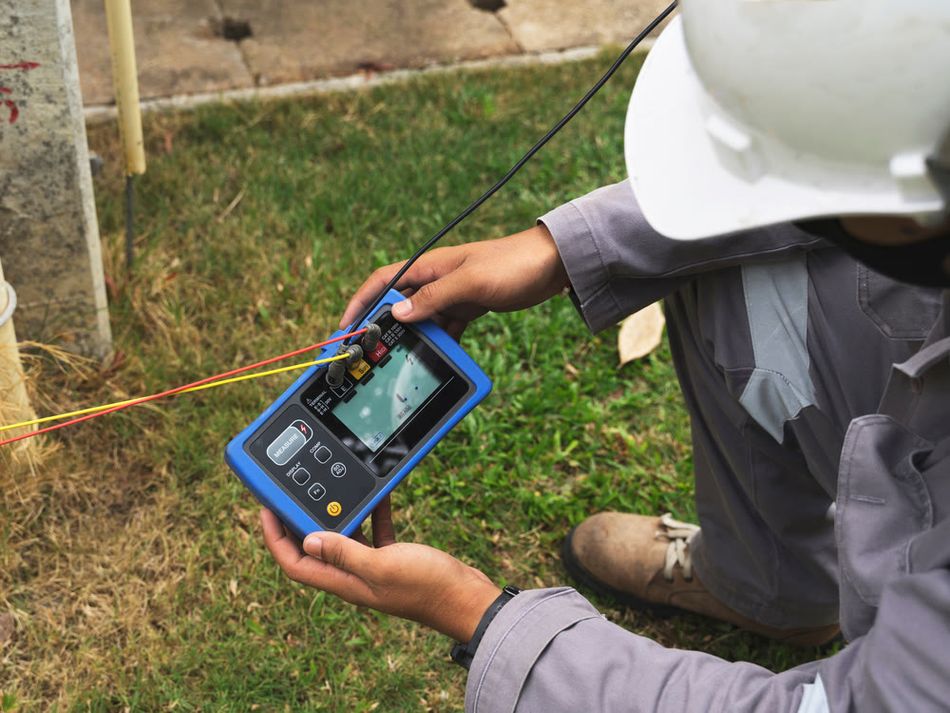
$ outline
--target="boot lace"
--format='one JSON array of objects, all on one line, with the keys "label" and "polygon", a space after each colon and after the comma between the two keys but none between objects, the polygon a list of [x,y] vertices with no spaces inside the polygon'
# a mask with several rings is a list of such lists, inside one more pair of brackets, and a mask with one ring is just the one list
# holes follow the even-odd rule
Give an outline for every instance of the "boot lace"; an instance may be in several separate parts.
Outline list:
[{"label": "boot lace", "polygon": [[682,568],[684,578],[689,582],[692,578],[692,565],[689,547],[692,540],[700,531],[700,527],[694,524],[675,520],[670,513],[664,513],[660,519],[661,529],[657,530],[655,534],[656,539],[668,539],[669,543],[666,553],[663,575],[667,581],[673,581],[673,570],[677,564]]}]

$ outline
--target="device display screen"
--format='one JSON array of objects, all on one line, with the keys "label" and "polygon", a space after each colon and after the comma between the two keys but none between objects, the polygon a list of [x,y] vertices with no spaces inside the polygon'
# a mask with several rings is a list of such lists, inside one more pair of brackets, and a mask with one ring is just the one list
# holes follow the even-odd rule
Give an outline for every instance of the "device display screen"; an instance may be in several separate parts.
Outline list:
[{"label": "device display screen", "polygon": [[369,450],[375,453],[441,385],[441,381],[425,364],[419,356],[400,343],[390,351],[391,357],[384,366],[376,367],[373,381],[357,391],[355,397],[348,401],[339,403],[332,412]]},{"label": "device display screen", "polygon": [[347,373],[344,384],[338,387],[327,386],[324,371],[301,395],[301,403],[360,461],[377,477],[385,477],[403,462],[463,401],[472,387],[470,381],[408,325],[398,324],[387,311],[377,319],[383,331],[379,349],[365,356],[365,364]]}]

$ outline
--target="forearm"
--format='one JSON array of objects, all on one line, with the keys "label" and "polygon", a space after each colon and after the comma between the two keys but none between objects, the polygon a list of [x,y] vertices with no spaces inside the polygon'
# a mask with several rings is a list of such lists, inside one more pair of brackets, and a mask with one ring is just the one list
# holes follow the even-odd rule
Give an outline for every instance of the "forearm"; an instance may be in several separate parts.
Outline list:
[{"label": "forearm", "polygon": [[672,241],[653,230],[642,215],[628,180],[599,189],[558,208],[539,218],[552,235],[566,269],[579,310],[593,333],[608,327],[624,317],[670,294],[697,275],[739,264],[778,259],[792,251],[805,250],[824,245],[824,241],[788,224],[698,241]]},{"label": "forearm", "polygon": [[519,595],[503,608],[486,632],[472,666],[466,690],[466,712],[477,713],[524,711],[611,713],[635,711],[639,713],[812,713],[816,711],[943,711],[950,696],[950,677],[944,653],[950,634],[950,572],[944,543],[950,520],[941,532],[937,527],[915,543],[916,550],[933,549],[929,562],[917,563],[924,571],[897,577],[885,587],[876,619],[869,632],[833,656],[779,673],[748,663],[727,661],[701,652],[669,649],[608,622],[585,599],[571,589],[528,590]]},{"label": "forearm", "polygon": [[492,713],[524,711],[611,713],[615,711],[654,713],[682,713],[715,711],[796,713],[806,688],[815,681],[817,663],[777,675],[754,664],[728,662],[705,653],[668,649],[606,621],[584,598],[569,588],[525,591],[501,610],[479,646],[467,683],[466,708],[467,713]]}]

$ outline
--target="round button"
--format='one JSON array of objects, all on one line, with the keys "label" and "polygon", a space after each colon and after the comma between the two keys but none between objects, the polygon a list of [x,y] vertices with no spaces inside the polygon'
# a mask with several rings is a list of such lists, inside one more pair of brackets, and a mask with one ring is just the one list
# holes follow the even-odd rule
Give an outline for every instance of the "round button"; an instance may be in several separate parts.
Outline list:
[{"label": "round button", "polygon": [[327,513],[331,516],[336,517],[341,513],[342,509],[341,504],[336,501],[331,501],[327,506]]},{"label": "round button", "polygon": [[347,470],[345,465],[341,462],[336,462],[331,466],[330,471],[333,476],[338,478],[342,477],[346,474]]}]

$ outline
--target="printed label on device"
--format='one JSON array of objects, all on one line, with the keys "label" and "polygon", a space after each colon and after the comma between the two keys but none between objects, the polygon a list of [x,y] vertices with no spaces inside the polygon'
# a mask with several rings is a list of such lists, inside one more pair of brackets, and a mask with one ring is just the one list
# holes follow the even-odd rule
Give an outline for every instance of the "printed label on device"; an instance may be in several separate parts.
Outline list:
[{"label": "printed label on device", "polygon": [[310,439],[313,431],[301,420],[296,420],[291,424],[267,447],[267,455],[276,465],[285,465]]}]

